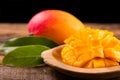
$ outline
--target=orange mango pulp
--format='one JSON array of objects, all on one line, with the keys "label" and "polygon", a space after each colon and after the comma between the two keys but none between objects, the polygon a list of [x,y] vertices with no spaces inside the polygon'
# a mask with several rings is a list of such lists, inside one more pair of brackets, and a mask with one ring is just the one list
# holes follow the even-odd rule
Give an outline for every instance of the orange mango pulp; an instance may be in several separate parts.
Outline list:
[{"label": "orange mango pulp", "polygon": [[67,38],[65,40],[66,45],[62,50],[61,54],[63,62],[69,65],[75,66],[78,67],[95,68],[104,67],[116,66],[119,65],[120,59],[120,43],[119,39],[116,38],[112,32],[105,30],[96,29],[88,28],[82,28],[84,29],[80,29],[80,31],[79,31]]},{"label": "orange mango pulp", "polygon": [[87,64],[82,67],[89,68],[100,68],[105,67],[118,66],[120,64],[117,62],[109,59],[101,58],[95,58],[91,60],[87,63],[85,63]]}]

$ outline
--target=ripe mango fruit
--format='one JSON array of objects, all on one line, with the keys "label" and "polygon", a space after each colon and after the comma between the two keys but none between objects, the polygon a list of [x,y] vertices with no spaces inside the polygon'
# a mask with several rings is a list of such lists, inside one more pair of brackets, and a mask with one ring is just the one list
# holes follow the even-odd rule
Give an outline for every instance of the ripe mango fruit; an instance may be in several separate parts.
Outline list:
[{"label": "ripe mango fruit", "polygon": [[29,33],[34,35],[35,36],[41,36],[49,38],[55,41],[60,44],[64,44],[64,40],[69,36],[75,32],[79,30],[84,27],[84,26],[83,22],[76,17],[72,14],[66,11],[60,10],[50,9],[52,10],[44,10],[39,12],[32,17],[28,23],[28,27],[27,25]]},{"label": "ripe mango fruit", "polygon": [[89,68],[98,68],[105,67],[118,66],[120,61],[120,40],[115,37],[113,33],[114,32],[107,31],[109,30],[93,29],[89,27],[86,27],[79,30],[79,31],[73,34],[64,40],[65,44],[66,44],[63,48],[61,52],[61,56],[64,63],[66,63],[66,64],[78,67]]}]

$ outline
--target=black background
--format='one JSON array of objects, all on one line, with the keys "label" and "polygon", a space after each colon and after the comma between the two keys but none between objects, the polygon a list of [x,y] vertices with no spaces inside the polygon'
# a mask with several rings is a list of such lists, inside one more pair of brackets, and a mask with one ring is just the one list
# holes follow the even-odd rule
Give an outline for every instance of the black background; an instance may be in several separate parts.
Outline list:
[{"label": "black background", "polygon": [[13,22],[22,23],[27,23],[33,15],[37,14],[36,13],[45,9],[58,9],[67,11],[71,13],[75,16],[79,18],[79,19],[84,22],[88,22],[105,23],[120,23],[120,7],[119,2],[111,1],[107,2],[103,1],[97,1],[99,0],[94,1],[88,0],[84,1],[86,0],[4,0],[0,2],[0,22],[8,22],[15,23]]}]

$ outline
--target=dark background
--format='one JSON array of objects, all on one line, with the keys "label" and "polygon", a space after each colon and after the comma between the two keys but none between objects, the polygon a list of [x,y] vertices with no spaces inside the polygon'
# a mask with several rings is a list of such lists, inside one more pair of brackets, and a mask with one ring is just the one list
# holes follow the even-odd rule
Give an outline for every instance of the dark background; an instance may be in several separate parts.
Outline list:
[{"label": "dark background", "polygon": [[58,9],[67,11],[71,13],[75,16],[79,18],[79,19],[84,22],[88,22],[105,23],[120,23],[120,9],[119,2],[111,1],[107,2],[103,1],[97,1],[99,0],[94,1],[88,0],[84,1],[86,0],[2,0],[0,2],[0,22],[4,22],[19,23],[27,23],[33,15],[34,15],[38,12],[45,9]]}]

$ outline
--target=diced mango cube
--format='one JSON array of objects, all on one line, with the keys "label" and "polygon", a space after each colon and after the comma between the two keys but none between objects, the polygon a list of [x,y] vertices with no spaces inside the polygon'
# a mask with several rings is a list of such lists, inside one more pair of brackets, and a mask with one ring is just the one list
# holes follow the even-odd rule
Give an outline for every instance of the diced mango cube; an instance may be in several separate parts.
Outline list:
[{"label": "diced mango cube", "polygon": [[118,51],[113,48],[108,48],[104,50],[104,53],[105,57],[115,61],[120,62],[120,51]]},{"label": "diced mango cube", "polygon": [[95,68],[106,67],[119,65],[120,59],[120,40],[115,37],[113,33],[114,32],[107,31],[109,30],[92,29],[87,27],[88,28],[83,28],[79,31],[75,33],[69,37],[64,41],[66,45],[63,49],[61,53],[62,59],[64,63],[74,66],[79,67],[91,68]]}]

